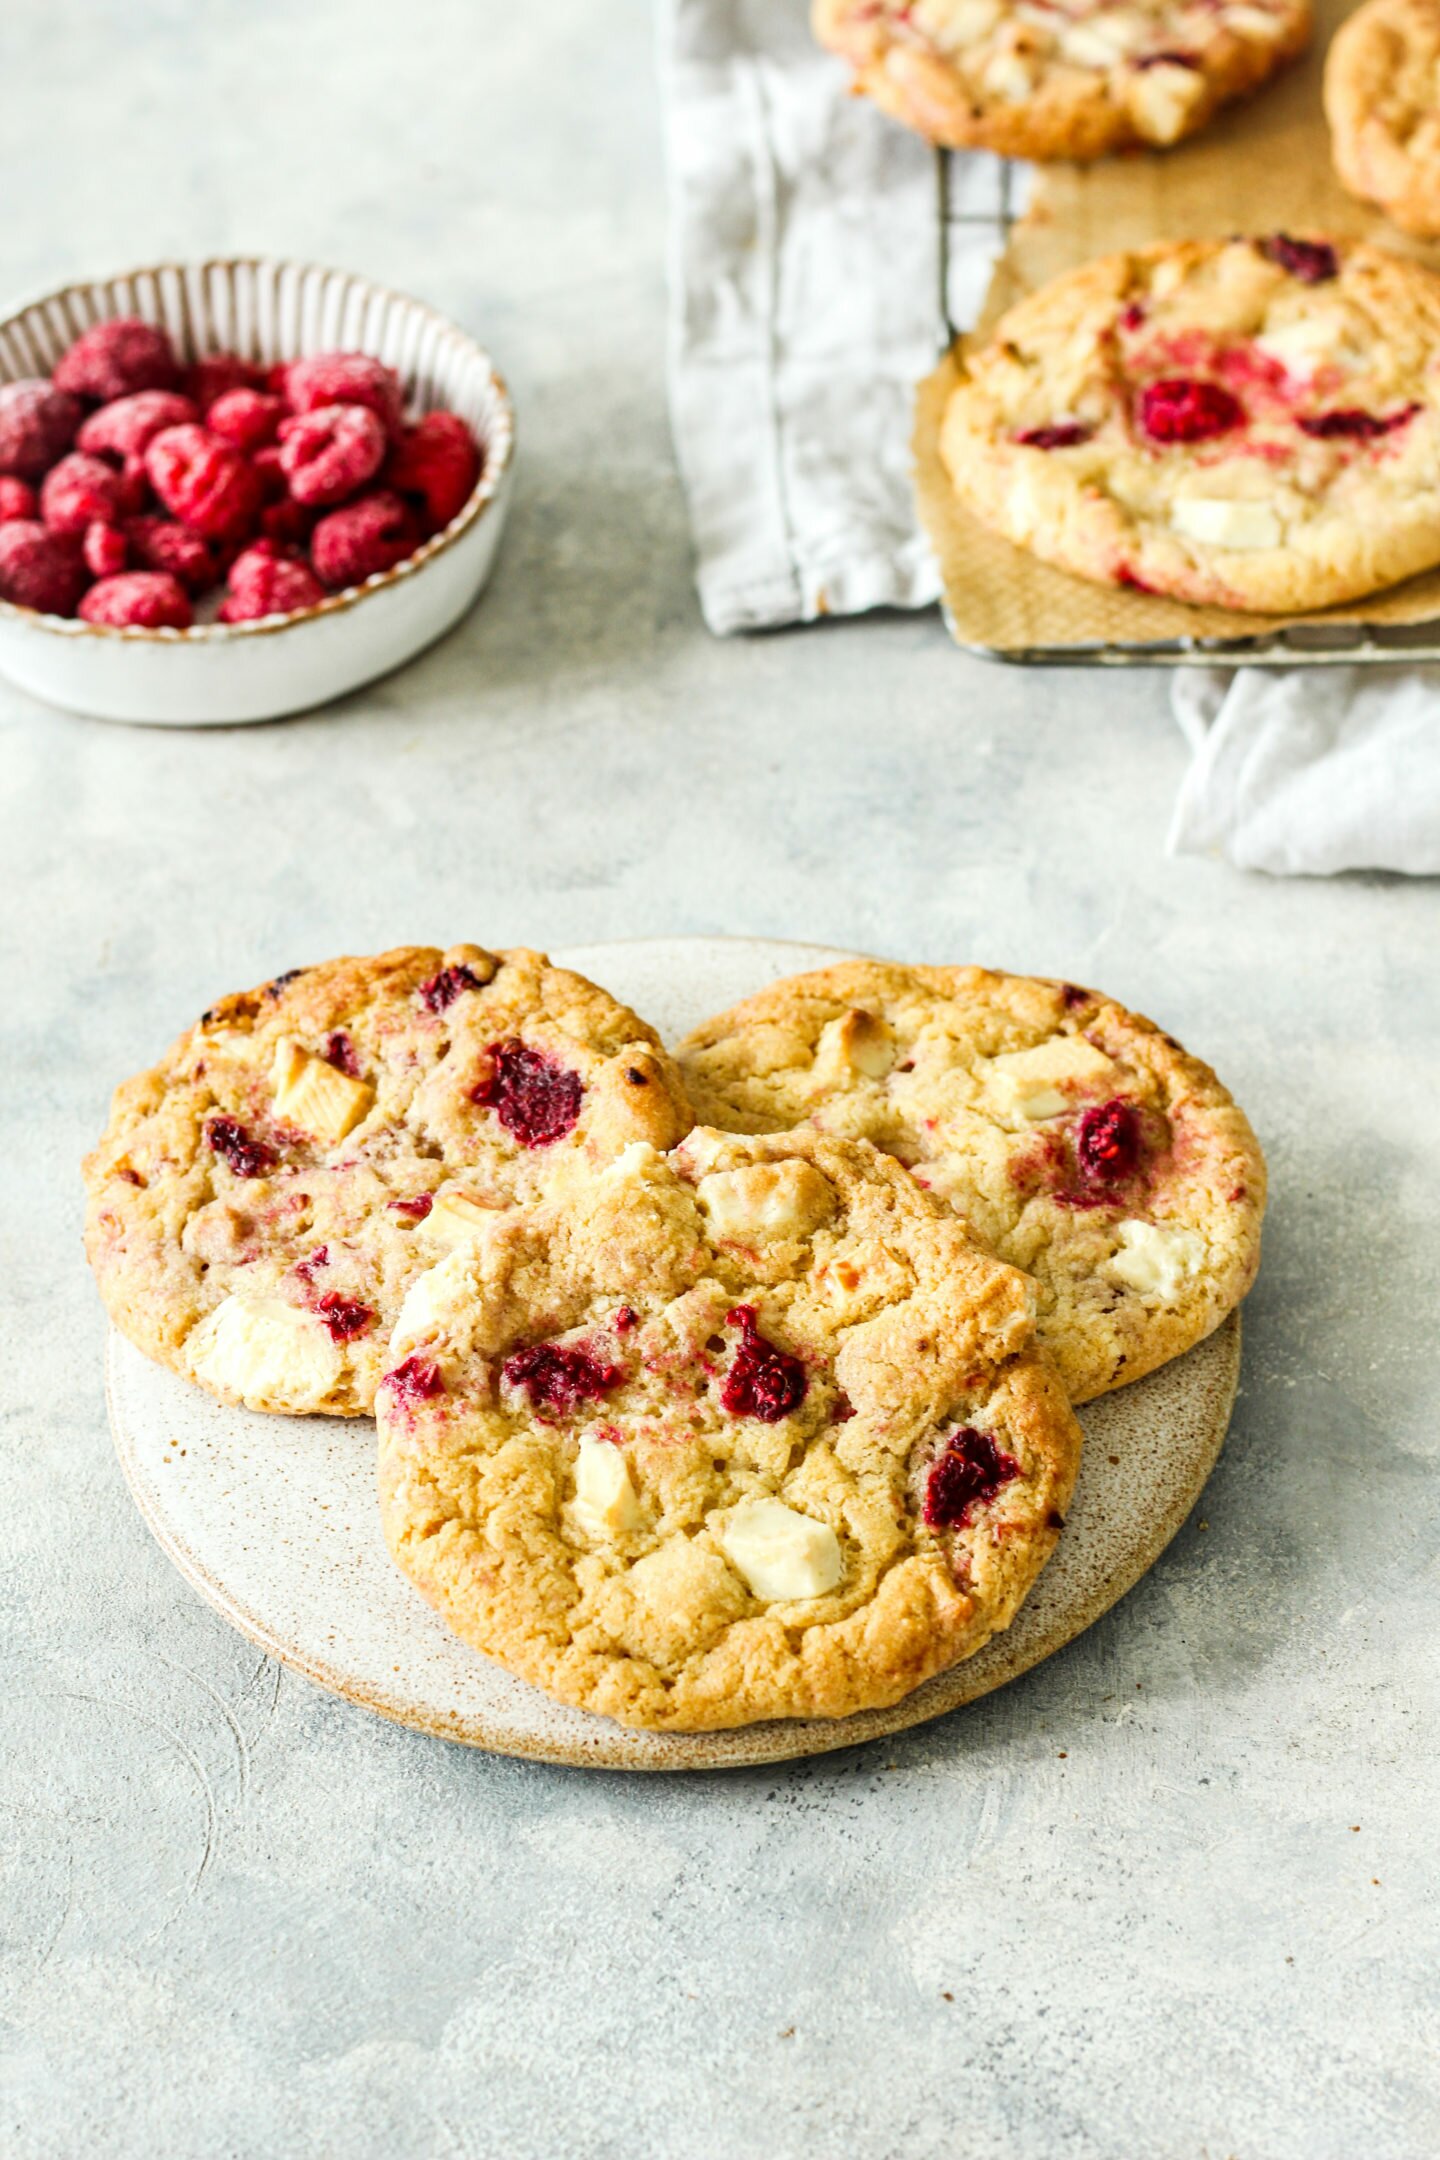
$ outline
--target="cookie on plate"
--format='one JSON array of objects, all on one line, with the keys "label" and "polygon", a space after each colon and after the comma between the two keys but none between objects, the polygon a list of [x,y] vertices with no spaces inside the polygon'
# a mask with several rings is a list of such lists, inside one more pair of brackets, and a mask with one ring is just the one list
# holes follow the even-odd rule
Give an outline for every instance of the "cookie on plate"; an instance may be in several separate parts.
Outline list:
[{"label": "cookie on plate", "polygon": [[1324,101],[1336,171],[1343,185],[1361,200],[1377,204],[1399,227],[1419,236],[1440,236],[1440,0],[1368,0],[1340,26],[1325,58]]},{"label": "cookie on plate", "polygon": [[603,990],[535,953],[458,945],[446,951],[421,946],[299,969],[215,1005],[152,1068],[118,1088],[105,1138],[87,1160],[87,1249],[112,1321],[141,1350],[229,1401],[275,1412],[367,1412],[386,1362],[390,1327],[411,1279],[434,1262],[474,1214],[539,1193],[563,1160],[608,1161],[637,1139],[670,1146],[691,1123],[674,1067],[647,1026]]},{"label": "cookie on plate", "polygon": [[1440,276],[1372,246],[1277,234],[1265,239],[1164,244],[1103,258],[1057,279],[1009,310],[950,396],[942,420],[939,452],[959,500],[986,525],[1045,560],[1088,579],[1227,608],[1266,612],[1315,610],[1379,590],[1440,563]]},{"label": "cookie on plate", "polygon": [[1221,105],[1252,92],[1307,46],[1311,27],[1311,0],[1084,0],[1062,7],[1038,0],[814,0],[813,21],[819,41],[851,63],[857,86],[887,113],[941,146],[983,148],[1012,158],[1089,160],[1136,146],[1168,146],[1204,126]]},{"label": "cookie on plate", "polygon": [[984,1246],[1034,1276],[1039,1287],[1039,1336],[1053,1353],[1073,1401],[1083,1402],[1149,1372],[1211,1333],[1249,1289],[1257,1268],[1267,1174],[1250,1124],[1212,1072],[1149,1022],[1090,989],[974,968],[928,968],[858,960],[779,982],[692,1032],[677,1052],[698,1117],[715,1126],[755,1133],[808,1124],[875,1144],[911,1167],[917,1180],[957,1211]]},{"label": "cookie on plate", "polygon": [[492,1215],[409,1294],[394,1336],[398,1363],[377,1392],[382,1523],[394,1558],[462,1639],[565,1701],[637,1726],[684,1732],[784,1717],[831,1717],[894,1702],[1007,1626],[1056,1541],[1077,1471],[1082,1438],[1050,1360],[1033,1345],[1033,1284],[977,1250],[960,1223],[874,1148],[808,1131],[747,1139],[698,1129],[668,1155],[639,1144],[602,1172],[584,1164],[539,1203]]}]

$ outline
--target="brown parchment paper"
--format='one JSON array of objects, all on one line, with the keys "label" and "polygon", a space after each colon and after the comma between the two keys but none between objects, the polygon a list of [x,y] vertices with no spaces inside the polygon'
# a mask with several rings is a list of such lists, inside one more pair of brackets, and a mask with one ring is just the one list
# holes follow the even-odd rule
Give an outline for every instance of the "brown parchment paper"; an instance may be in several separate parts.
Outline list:
[{"label": "brown parchment paper", "polygon": [[[1049,279],[1098,255],[1159,240],[1302,229],[1368,238],[1440,268],[1440,247],[1411,240],[1346,195],[1333,175],[1321,99],[1324,50],[1349,8],[1345,0],[1319,0],[1315,40],[1308,54],[1272,86],[1175,151],[1036,168],[1031,205],[996,269],[976,337],[982,339],[1004,309]],[[987,530],[956,502],[938,455],[939,427],[947,395],[963,372],[963,341],[918,389],[914,446],[918,506],[939,560],[951,629],[960,644],[1015,656],[1034,648],[1161,645],[1179,640],[1254,639],[1297,624],[1399,626],[1440,620],[1440,568],[1367,600],[1306,616],[1271,616],[1200,607],[1089,583],[1044,563]]]}]

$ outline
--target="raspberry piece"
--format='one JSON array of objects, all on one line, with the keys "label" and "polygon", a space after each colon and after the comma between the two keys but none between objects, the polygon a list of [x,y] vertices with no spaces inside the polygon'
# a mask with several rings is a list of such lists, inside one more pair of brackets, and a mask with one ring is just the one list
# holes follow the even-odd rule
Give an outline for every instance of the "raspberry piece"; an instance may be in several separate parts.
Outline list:
[{"label": "raspberry piece", "polygon": [[520,1349],[506,1358],[501,1368],[505,1381],[528,1394],[537,1411],[564,1415],[585,1402],[600,1398],[624,1378],[622,1367],[600,1361],[591,1350],[580,1344],[543,1343]]},{"label": "raspberry piece", "polygon": [[211,1150],[222,1158],[237,1178],[254,1178],[268,1175],[276,1166],[277,1158],[273,1149],[255,1138],[236,1120],[223,1116],[210,1118],[205,1127],[205,1138]]},{"label": "raspberry piece", "polygon": [[1020,1464],[1000,1448],[993,1435],[966,1427],[949,1436],[945,1449],[933,1462],[926,1481],[923,1514],[926,1524],[933,1528],[966,1528],[977,1508],[989,1504],[1004,1486],[1020,1475]]},{"label": "raspberry piece", "polygon": [[273,543],[264,540],[245,550],[230,567],[228,595],[219,611],[219,620],[230,623],[257,620],[314,606],[325,599],[326,593],[304,561],[275,553]]},{"label": "raspberry piece", "polygon": [[1355,409],[1338,409],[1319,416],[1301,417],[1297,423],[1302,432],[1315,439],[1345,439],[1368,440],[1386,435],[1408,422],[1420,409],[1419,404],[1412,404],[1386,417]]},{"label": "raspberry piece", "polygon": [[411,514],[399,496],[382,489],[328,514],[315,526],[311,541],[312,563],[322,583],[333,590],[361,583],[368,577],[391,568],[414,552],[419,536]]},{"label": "raspberry piece", "polygon": [[40,522],[15,519],[0,526],[0,599],[45,613],[71,617],[90,579],[75,536],[56,534]]},{"label": "raspberry piece", "polygon": [[205,415],[206,427],[239,450],[247,453],[274,443],[285,411],[283,399],[249,387],[236,387],[212,401]]},{"label": "raspberry piece", "polygon": [[323,1053],[324,1059],[338,1070],[355,1079],[360,1078],[360,1068],[352,1040],[345,1030],[331,1031],[327,1037]]},{"label": "raspberry piece", "polygon": [[184,371],[183,389],[199,408],[202,418],[219,398],[238,388],[262,390],[266,387],[266,374],[263,368],[227,351],[204,355]]},{"label": "raspberry piece", "polygon": [[132,317],[100,323],[72,343],[51,374],[55,388],[104,404],[140,391],[173,389],[179,384],[180,368],[171,340],[164,330]]},{"label": "raspberry piece", "polygon": [[400,492],[421,498],[431,528],[442,529],[458,514],[474,489],[481,472],[480,451],[471,430],[457,414],[442,410],[426,414],[413,426],[406,428],[387,468],[386,483]]},{"label": "raspberry piece", "polygon": [[1329,243],[1300,240],[1278,232],[1260,243],[1261,253],[1269,260],[1306,285],[1312,285],[1332,280],[1338,275],[1339,267],[1336,251]]},{"label": "raspberry piece", "polygon": [[432,1399],[445,1392],[443,1379],[437,1364],[414,1353],[398,1367],[384,1377],[381,1384],[387,1386],[400,1401],[412,1404]]},{"label": "raspberry piece", "polygon": [[44,478],[39,496],[42,520],[52,531],[80,536],[95,519],[114,522],[127,513],[127,491],[123,477],[101,459],[74,452],[61,459]]},{"label": "raspberry piece", "polygon": [[143,571],[105,577],[91,587],[79,604],[80,619],[93,623],[121,627],[189,629],[194,619],[191,601],[179,581],[168,573]]},{"label": "raspberry piece", "polygon": [[1198,70],[1201,64],[1194,54],[1177,49],[1153,52],[1136,59],[1133,64],[1137,71],[1142,72],[1158,66],[1169,66]]},{"label": "raspberry piece", "polygon": [[733,1415],[752,1417],[768,1423],[778,1422],[799,1406],[807,1392],[807,1376],[801,1360],[768,1341],[759,1331],[755,1306],[738,1306],[726,1315],[727,1324],[741,1329],[741,1341],[722,1385],[721,1405]]},{"label": "raspberry piece", "polygon": [[164,506],[184,523],[207,536],[224,540],[252,530],[260,509],[261,483],[252,468],[232,447],[200,426],[188,425],[164,430],[153,439],[146,450],[146,470],[151,484]]},{"label": "raspberry piece", "polygon": [[262,537],[281,548],[305,549],[316,524],[316,513],[295,502],[288,497],[268,504],[261,512],[260,525]]},{"label": "raspberry piece", "polygon": [[91,414],[80,427],[75,447],[90,456],[112,456],[125,462],[142,457],[153,437],[165,428],[197,422],[198,408],[189,398],[171,391],[144,391],[118,398]]},{"label": "raspberry piece", "polygon": [[1095,430],[1088,424],[1072,421],[1055,423],[1023,431],[1015,439],[1020,445],[1050,450],[1077,446],[1091,439]]},{"label": "raspberry piece", "polygon": [[26,379],[0,385],[0,471],[26,480],[37,480],[71,448],[84,413],[79,398],[62,393],[43,379]]},{"label": "raspberry piece", "polygon": [[470,1092],[473,1102],[494,1109],[501,1125],[527,1149],[555,1144],[572,1130],[578,1120],[584,1089],[580,1076],[515,1038],[487,1046],[490,1071]]},{"label": "raspberry piece", "polygon": [[1134,1106],[1118,1098],[1086,1110],[1079,1119],[1076,1142],[1076,1157],[1083,1176],[1094,1185],[1112,1185],[1131,1177],[1139,1165],[1142,1140],[1140,1120]]},{"label": "raspberry piece", "polygon": [[131,553],[145,569],[173,574],[193,595],[205,591],[217,581],[218,569],[210,547],[203,537],[172,519],[146,515],[129,519],[123,528]]},{"label": "raspberry piece", "polygon": [[38,504],[34,490],[25,482],[9,475],[0,475],[0,523],[18,519],[34,520],[37,515]]},{"label": "raspberry piece", "polygon": [[377,1317],[374,1310],[361,1302],[332,1291],[325,1293],[316,1301],[314,1309],[323,1320],[333,1340],[338,1343],[349,1341],[368,1331]]},{"label": "raspberry piece", "polygon": [[443,1013],[464,992],[481,988],[480,980],[469,967],[462,963],[445,967],[419,986],[419,995],[429,1011],[437,1015]]},{"label": "raspberry piece", "polygon": [[1142,429],[1152,440],[1162,443],[1187,443],[1211,439],[1245,423],[1244,409],[1230,392],[1213,383],[1187,378],[1167,378],[1148,385],[1140,394],[1139,418]]},{"label": "raspberry piece", "polygon": [[294,499],[303,505],[331,505],[354,495],[372,479],[384,461],[386,450],[385,428],[376,413],[363,405],[333,405],[320,407],[282,423],[280,462]]},{"label": "raspberry piece", "polygon": [[86,528],[82,545],[84,561],[91,574],[98,579],[114,577],[125,570],[130,555],[124,532],[115,524],[96,519]]},{"label": "raspberry piece", "polygon": [[397,1198],[386,1203],[388,1209],[416,1222],[423,1220],[430,1214],[433,1206],[433,1194],[423,1193],[413,1198]]},{"label": "raspberry piece", "polygon": [[358,405],[369,408],[379,417],[389,438],[398,442],[403,424],[403,397],[399,377],[377,360],[359,353],[336,352],[316,355],[290,363],[282,372],[283,392],[293,413],[302,414],[335,404]]}]

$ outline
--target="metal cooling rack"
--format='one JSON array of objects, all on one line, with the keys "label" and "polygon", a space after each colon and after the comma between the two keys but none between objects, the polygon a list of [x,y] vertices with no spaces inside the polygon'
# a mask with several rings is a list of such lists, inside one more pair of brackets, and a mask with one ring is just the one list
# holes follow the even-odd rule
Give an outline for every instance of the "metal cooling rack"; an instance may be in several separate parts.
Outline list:
[{"label": "metal cooling rack", "polygon": [[[1019,665],[1168,666],[1239,664],[1254,666],[1395,665],[1440,660],[1440,621],[1404,626],[1316,621],[1231,638],[1186,638],[1127,644],[1095,642],[1005,649],[971,643],[961,635],[947,608],[943,610],[948,631],[964,650]],[[937,151],[937,201],[941,232],[939,309],[944,351],[975,323],[983,302],[991,268],[1025,207],[1029,177],[1028,167],[986,155]]]}]

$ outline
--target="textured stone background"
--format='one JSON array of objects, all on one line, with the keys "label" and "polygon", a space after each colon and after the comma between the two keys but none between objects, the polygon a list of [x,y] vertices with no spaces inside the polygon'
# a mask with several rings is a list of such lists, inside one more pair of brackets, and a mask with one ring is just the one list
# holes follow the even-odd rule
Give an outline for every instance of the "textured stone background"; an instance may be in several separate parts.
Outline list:
[{"label": "textured stone background", "polygon": [[[0,1372],[0,2148],[10,2159],[256,2160],[796,2155],[796,2160],[1391,2160],[1440,2150],[1436,1903],[1436,891],[1379,877],[1281,885],[1161,854],[1180,758],[1160,676],[1006,672],[959,659],[931,615],[716,646],[698,625],[662,400],[662,191],[648,19],[640,4],[139,0],[122,10],[16,0],[0,16],[1,297],[158,256],[261,247],[354,266],[432,299],[491,341],[521,402],[522,488],[497,581],[478,614],[432,656],[337,709],[272,728],[163,735],[64,718],[0,686],[6,1353]],[[304,959],[411,938],[562,941],[690,930],[783,933],[929,958],[978,957],[1101,981],[1212,1056],[1255,1114],[1277,1187],[1237,1422],[1201,1511],[1147,1581],[1081,1643],[996,1699],[900,1740],[784,1772],[642,1782],[491,1761],[389,1728],[265,1664],[182,1586],[127,1503],[104,1428],[101,1317],[80,1263],[77,1165],[116,1078],[147,1060],[215,994]]]}]

